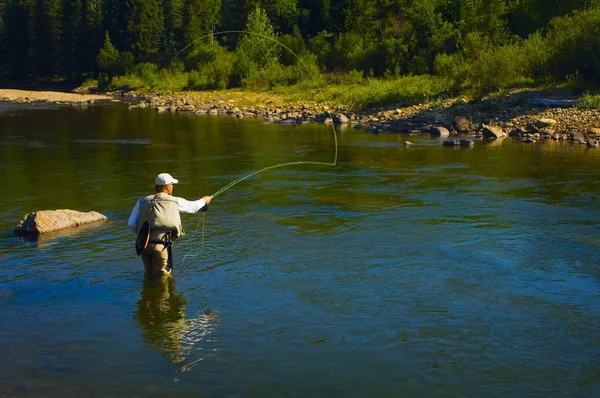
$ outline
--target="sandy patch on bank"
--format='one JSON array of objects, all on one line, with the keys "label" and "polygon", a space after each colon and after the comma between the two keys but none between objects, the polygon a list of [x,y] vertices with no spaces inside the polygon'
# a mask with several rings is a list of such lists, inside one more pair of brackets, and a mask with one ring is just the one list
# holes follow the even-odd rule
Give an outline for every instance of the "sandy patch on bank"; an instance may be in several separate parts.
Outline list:
[{"label": "sandy patch on bank", "polygon": [[0,89],[0,101],[21,102],[35,102],[39,101],[60,102],[83,102],[112,99],[112,97],[107,95],[91,94],[68,93],[64,92],[46,91],[17,90],[15,89]]}]

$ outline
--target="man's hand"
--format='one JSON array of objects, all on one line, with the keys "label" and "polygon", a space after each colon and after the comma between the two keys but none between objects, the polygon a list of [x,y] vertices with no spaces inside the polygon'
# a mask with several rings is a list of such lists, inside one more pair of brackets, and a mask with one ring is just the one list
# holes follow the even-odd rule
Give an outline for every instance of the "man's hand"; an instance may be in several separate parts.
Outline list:
[{"label": "man's hand", "polygon": [[201,198],[206,202],[204,203],[209,204],[213,197],[214,196],[205,196]]}]

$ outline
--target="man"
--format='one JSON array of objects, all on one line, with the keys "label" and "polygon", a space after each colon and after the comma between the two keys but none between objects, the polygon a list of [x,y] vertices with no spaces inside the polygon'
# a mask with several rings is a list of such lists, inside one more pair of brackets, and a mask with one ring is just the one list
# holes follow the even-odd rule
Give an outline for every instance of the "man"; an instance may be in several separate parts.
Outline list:
[{"label": "man", "polygon": [[[147,276],[155,278],[159,278],[170,274],[172,269],[171,242],[184,235],[181,219],[179,213],[195,213],[202,209],[206,210],[205,206],[212,200],[212,196],[205,196],[198,200],[192,201],[173,196],[173,185],[179,182],[168,173],[160,173],[155,180],[155,194],[142,197],[137,201],[129,218],[128,225],[133,232],[139,235],[141,230],[149,228],[147,245],[142,244],[140,252]],[[147,221],[147,226],[143,225]]]}]

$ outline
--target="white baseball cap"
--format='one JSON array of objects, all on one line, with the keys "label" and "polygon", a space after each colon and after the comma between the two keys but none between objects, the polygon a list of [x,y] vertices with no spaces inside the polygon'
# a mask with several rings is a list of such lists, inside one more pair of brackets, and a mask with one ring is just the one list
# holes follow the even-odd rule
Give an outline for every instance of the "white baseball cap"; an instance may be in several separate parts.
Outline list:
[{"label": "white baseball cap", "polygon": [[178,183],[178,180],[174,178],[169,174],[167,173],[161,173],[156,177],[155,181],[155,185],[159,185],[176,184]]}]

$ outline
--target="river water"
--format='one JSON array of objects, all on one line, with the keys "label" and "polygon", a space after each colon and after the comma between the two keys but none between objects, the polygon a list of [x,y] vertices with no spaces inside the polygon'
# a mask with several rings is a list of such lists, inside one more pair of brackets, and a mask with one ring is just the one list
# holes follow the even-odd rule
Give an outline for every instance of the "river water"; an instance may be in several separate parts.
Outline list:
[{"label": "river water", "polygon": [[[0,113],[0,172],[4,189],[0,202],[0,336],[1,348],[0,395],[59,397],[84,396],[219,396],[600,397],[600,179],[600,150],[562,142],[527,144],[511,141],[480,141],[472,148],[445,148],[437,138],[368,133],[350,127],[336,131],[338,156],[334,167],[336,148],[332,126],[317,124],[287,126],[246,119],[155,112],[119,104],[80,107],[5,106]],[[162,282],[146,282],[126,221],[137,198],[152,191],[155,174],[167,171],[180,180],[173,194],[193,200],[214,193],[236,179],[270,166],[297,161],[318,162],[269,169],[245,179],[215,197],[206,215],[182,215],[186,236],[176,243],[174,277]],[[29,240],[14,236],[12,230],[23,215],[38,209],[98,210],[109,218],[109,222]],[[406,138],[416,145],[403,147]]]}]

